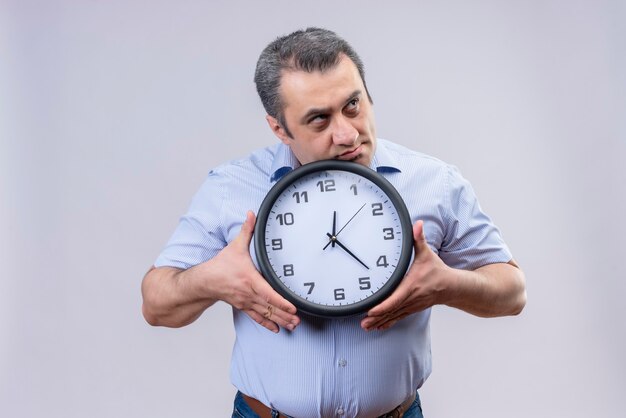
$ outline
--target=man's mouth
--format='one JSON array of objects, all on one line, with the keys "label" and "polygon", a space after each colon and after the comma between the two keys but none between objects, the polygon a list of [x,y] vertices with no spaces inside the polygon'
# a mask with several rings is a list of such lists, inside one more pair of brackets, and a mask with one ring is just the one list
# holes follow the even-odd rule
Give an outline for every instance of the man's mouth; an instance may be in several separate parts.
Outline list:
[{"label": "man's mouth", "polygon": [[361,154],[362,150],[362,145],[359,145],[359,146],[353,149],[347,151],[341,154],[336,159],[349,161],[355,159]]}]

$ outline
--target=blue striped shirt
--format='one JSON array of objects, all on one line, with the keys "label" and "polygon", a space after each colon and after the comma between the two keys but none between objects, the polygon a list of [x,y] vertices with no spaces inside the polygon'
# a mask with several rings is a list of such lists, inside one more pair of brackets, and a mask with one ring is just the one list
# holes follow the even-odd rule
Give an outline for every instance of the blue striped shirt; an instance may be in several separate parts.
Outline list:
[{"label": "blue striped shirt", "polygon": [[[282,330],[278,335],[266,330],[240,311],[233,309],[236,336],[231,363],[231,380],[237,389],[286,414],[298,417],[334,417],[377,416],[396,407],[424,383],[431,371],[430,333],[429,329],[430,309],[408,316],[389,330],[365,332],[360,326],[361,316],[339,319],[326,319],[300,314],[302,322],[294,332]],[[436,159],[379,138],[371,166],[393,184],[404,199],[413,221],[423,219],[427,243],[449,267],[472,270],[487,264],[509,261],[512,257],[497,228],[482,211],[471,186],[459,173],[457,169]],[[279,143],[253,153],[247,158],[226,163],[211,171],[155,264],[185,269],[210,259],[238,235],[247,210],[257,210],[266,194],[276,181],[300,164],[287,146]],[[253,247],[250,253],[255,260]]]}]

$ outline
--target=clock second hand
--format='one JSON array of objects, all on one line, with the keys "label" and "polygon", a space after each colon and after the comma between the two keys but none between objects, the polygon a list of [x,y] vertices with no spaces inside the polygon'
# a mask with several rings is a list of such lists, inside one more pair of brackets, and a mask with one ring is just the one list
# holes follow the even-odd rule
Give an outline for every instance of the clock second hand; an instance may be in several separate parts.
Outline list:
[{"label": "clock second hand", "polygon": [[346,247],[334,236],[327,232],[327,236],[331,239],[331,241],[335,243],[344,250],[357,261],[367,269],[369,270],[369,267],[354,254]]},{"label": "clock second hand", "polygon": [[366,204],[365,202],[357,211],[346,223],[337,233],[335,233],[336,223],[336,211],[333,212],[333,232],[328,243],[324,246],[323,250],[324,250],[328,247],[331,243],[334,248],[335,244],[335,240],[331,239],[334,237],[336,238],[345,228],[358,214],[365,206]]},{"label": "clock second hand", "polygon": [[345,228],[356,216],[365,206],[366,204],[365,202],[359,209],[346,223],[336,234],[332,234],[335,236],[338,236]]}]

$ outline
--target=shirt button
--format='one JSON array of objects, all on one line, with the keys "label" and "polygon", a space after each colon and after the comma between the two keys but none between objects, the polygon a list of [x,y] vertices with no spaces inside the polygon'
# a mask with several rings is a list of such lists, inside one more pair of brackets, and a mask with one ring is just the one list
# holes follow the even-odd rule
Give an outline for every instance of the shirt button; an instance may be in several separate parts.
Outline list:
[{"label": "shirt button", "polygon": [[343,408],[341,407],[339,407],[337,411],[337,414],[340,415],[344,415],[345,412]]},{"label": "shirt button", "polygon": [[347,361],[344,359],[340,359],[338,363],[340,365],[338,366],[345,367],[347,365]]}]

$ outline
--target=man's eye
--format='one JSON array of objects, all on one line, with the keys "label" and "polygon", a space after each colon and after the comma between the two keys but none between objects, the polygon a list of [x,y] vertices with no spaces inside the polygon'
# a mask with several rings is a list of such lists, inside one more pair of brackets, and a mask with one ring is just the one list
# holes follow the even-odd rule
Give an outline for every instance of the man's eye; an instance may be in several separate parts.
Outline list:
[{"label": "man's eye", "polygon": [[323,124],[328,118],[328,116],[326,115],[317,115],[315,116],[309,120],[309,123],[319,125],[319,124]]},{"label": "man's eye", "polygon": [[348,103],[346,107],[346,111],[354,113],[354,112],[358,111],[359,107],[359,100],[357,97],[349,102]]}]

